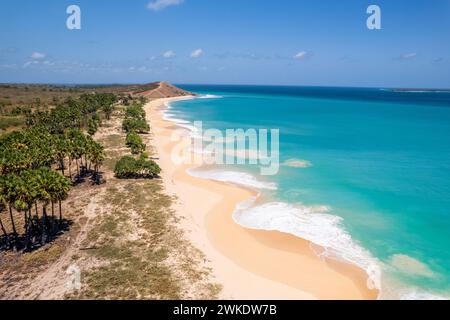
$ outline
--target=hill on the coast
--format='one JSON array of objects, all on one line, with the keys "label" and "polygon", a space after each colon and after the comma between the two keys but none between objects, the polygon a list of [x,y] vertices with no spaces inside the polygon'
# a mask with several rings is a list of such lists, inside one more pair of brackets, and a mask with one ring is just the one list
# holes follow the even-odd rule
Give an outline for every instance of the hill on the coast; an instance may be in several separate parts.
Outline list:
[{"label": "hill on the coast", "polygon": [[147,98],[151,99],[162,98],[177,97],[182,96],[195,95],[192,93],[184,90],[174,86],[166,82],[158,82],[160,83],[155,83],[152,85],[157,85],[157,87],[152,89],[141,92],[138,92],[137,95],[141,95],[146,97]]}]

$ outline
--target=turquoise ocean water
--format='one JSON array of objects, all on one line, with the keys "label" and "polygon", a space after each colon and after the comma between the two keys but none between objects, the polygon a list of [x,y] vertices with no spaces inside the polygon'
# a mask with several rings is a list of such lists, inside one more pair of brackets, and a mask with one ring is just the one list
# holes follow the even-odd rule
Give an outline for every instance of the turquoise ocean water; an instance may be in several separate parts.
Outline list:
[{"label": "turquoise ocean water", "polygon": [[246,86],[185,86],[181,87],[203,95],[201,99],[186,100],[172,103],[166,117],[185,125],[202,119],[204,128],[231,129],[267,128],[280,130],[280,169],[278,175],[262,177],[256,165],[225,165],[205,168],[191,173],[202,177],[243,184],[253,187],[262,194],[254,203],[242,204],[234,214],[236,222],[248,227],[284,231],[305,238],[326,248],[325,252],[318,253],[357,264],[368,272],[374,284],[381,289],[380,298],[420,299],[450,297],[450,92],[399,92],[381,89]]}]

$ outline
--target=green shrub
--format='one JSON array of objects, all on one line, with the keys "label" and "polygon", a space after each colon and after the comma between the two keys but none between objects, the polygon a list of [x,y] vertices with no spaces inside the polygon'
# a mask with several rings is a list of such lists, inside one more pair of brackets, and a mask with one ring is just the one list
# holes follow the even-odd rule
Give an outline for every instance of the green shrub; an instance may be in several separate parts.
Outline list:
[{"label": "green shrub", "polygon": [[152,179],[156,177],[160,174],[161,170],[159,166],[155,162],[151,160],[147,160],[143,157],[136,159],[130,156],[124,156],[116,163],[114,171],[117,178],[122,179],[137,179],[141,178]]},{"label": "green shrub", "polygon": [[133,154],[138,154],[146,150],[146,145],[143,143],[142,138],[134,131],[132,131],[127,134],[126,140],[126,144],[131,150]]},{"label": "green shrub", "polygon": [[145,119],[145,112],[142,107],[143,106],[136,104],[134,104],[126,108],[125,115],[127,118],[144,119]]},{"label": "green shrub", "polygon": [[147,122],[143,119],[140,119],[128,118],[123,121],[123,129],[127,132],[136,131],[134,132],[141,133],[149,133],[150,129],[150,127]]},{"label": "green shrub", "polygon": [[88,122],[88,133],[91,137],[92,136],[97,132],[98,128],[98,124],[95,120],[91,118]]}]

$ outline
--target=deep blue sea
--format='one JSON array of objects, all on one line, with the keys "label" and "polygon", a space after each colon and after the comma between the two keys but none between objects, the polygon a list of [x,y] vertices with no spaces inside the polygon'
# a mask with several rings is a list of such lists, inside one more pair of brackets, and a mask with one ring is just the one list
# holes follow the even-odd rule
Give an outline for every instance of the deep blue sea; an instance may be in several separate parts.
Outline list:
[{"label": "deep blue sea", "polygon": [[233,216],[236,222],[248,227],[287,232],[307,239],[327,249],[317,253],[354,263],[365,269],[381,292],[380,298],[424,299],[450,296],[450,92],[400,92],[384,89],[348,88],[179,85],[183,88],[207,96],[202,98],[172,103],[167,117],[191,123],[202,119],[204,127],[221,129],[254,128],[280,129],[280,169],[278,175],[262,176],[256,165],[225,165],[205,168],[193,173],[203,177],[247,185],[259,190],[262,196],[253,203],[240,206]]}]

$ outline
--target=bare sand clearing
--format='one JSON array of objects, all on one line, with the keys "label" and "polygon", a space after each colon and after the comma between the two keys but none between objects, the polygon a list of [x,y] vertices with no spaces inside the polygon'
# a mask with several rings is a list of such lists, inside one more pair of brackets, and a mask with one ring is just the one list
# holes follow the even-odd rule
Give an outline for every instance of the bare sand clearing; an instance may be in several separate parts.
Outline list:
[{"label": "bare sand clearing", "polygon": [[[181,142],[170,139],[177,128],[173,123],[163,119],[162,111],[166,108],[165,103],[181,98],[155,99],[146,105],[147,116],[152,128],[152,143],[155,148],[162,171],[162,177],[168,193],[175,195],[178,199],[175,209],[182,220],[181,225],[188,233],[189,239],[205,254],[210,263],[218,282],[223,285],[222,298],[230,299],[376,299],[378,292],[374,290],[369,290],[366,285],[367,276],[363,270],[353,266],[319,258],[312,250],[310,242],[294,236],[277,232],[245,229],[233,221],[232,214],[237,204],[256,195],[252,191],[232,185],[190,176],[185,170],[195,166],[175,164],[171,158],[172,149]],[[189,144],[187,137],[183,143]]]}]

